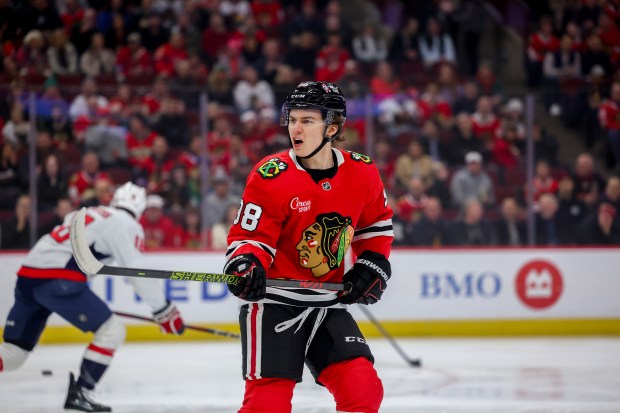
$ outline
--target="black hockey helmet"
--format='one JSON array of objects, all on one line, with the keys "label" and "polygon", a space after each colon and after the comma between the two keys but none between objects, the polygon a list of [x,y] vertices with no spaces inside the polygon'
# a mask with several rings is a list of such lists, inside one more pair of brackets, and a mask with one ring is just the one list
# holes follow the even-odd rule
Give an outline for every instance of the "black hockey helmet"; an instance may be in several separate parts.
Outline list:
[{"label": "black hockey helmet", "polygon": [[[344,95],[340,88],[336,85],[330,82],[312,81],[307,81],[299,84],[291,94],[287,98],[282,108],[280,122],[282,126],[287,126],[289,122],[289,114],[292,109],[309,109],[320,110],[326,126],[333,125],[335,114],[339,114],[343,117],[340,123],[339,133],[346,118],[346,103]],[[340,134],[336,133],[330,140],[332,140]]]}]

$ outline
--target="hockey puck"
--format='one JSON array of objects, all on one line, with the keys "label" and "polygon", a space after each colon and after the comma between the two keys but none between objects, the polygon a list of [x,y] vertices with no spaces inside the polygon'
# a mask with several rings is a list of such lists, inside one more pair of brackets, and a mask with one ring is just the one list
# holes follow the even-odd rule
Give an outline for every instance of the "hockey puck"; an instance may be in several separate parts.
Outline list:
[{"label": "hockey puck", "polygon": [[422,363],[420,359],[413,359],[415,360],[410,360],[410,364],[414,367],[421,367]]},{"label": "hockey puck", "polygon": [[43,376],[52,376],[53,374],[54,373],[50,370],[42,370],[41,373]]}]

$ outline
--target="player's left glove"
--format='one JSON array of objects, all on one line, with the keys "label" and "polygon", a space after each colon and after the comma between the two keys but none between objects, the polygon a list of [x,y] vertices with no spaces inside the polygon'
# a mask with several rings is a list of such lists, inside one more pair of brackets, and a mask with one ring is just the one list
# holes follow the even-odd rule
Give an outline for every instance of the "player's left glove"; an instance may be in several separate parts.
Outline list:
[{"label": "player's left glove", "polygon": [[351,290],[340,293],[339,301],[344,304],[350,304],[357,303],[366,305],[376,303],[381,297],[387,286],[387,282],[391,275],[391,266],[388,260],[382,254],[370,251],[364,251],[358,258],[355,264],[343,277],[343,283],[351,283]]},{"label": "player's left glove", "polygon": [[185,326],[183,320],[179,311],[174,303],[167,301],[167,304],[164,308],[153,313],[154,320],[158,323],[162,332],[168,334],[180,335],[184,332]]}]

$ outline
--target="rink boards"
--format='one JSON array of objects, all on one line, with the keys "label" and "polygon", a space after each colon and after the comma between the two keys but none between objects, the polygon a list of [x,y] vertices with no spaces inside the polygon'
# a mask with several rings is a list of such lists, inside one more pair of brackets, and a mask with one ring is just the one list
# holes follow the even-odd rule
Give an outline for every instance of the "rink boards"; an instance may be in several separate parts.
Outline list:
[{"label": "rink boards", "polygon": [[[507,249],[394,250],[391,258],[393,275],[382,301],[369,308],[394,336],[494,336],[517,335],[620,335],[620,248],[587,249],[566,248],[558,249],[524,249]],[[188,323],[237,331],[237,301],[223,285],[176,281],[158,281],[170,299],[176,302]],[[146,254],[145,267],[160,269],[217,272],[223,267],[223,254],[219,252],[158,252]],[[149,316],[149,308],[140,301],[123,277],[99,276],[92,281],[92,288],[115,310]],[[13,302],[13,289],[16,278],[15,273],[26,254],[19,253],[0,253],[0,267],[3,271],[0,281],[0,327],[4,326],[7,314]],[[54,315],[49,321],[43,338],[43,342],[70,342],[87,340],[86,336]],[[128,327],[128,340],[180,339],[161,335],[156,327],[139,322],[125,320]],[[378,336],[377,332],[356,309],[352,309],[367,336]],[[203,333],[184,334],[183,339],[204,339],[214,337]]]}]

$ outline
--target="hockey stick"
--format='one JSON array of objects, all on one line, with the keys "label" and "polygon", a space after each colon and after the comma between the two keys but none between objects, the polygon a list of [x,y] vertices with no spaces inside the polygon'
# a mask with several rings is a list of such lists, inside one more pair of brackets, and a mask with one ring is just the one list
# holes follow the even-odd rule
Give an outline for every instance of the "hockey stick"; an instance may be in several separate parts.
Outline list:
[{"label": "hockey stick", "polygon": [[[235,333],[230,332],[211,328],[184,324],[185,328],[192,330],[199,331],[224,337],[229,338],[236,339],[240,339],[240,335]],[[113,311],[114,314],[120,316],[133,319],[147,321],[153,323],[157,323],[154,319],[147,317],[137,315],[118,311]]]},{"label": "hockey stick", "polygon": [[395,340],[385,329],[369,310],[369,309],[362,305],[357,307],[359,307],[362,311],[369,319],[372,323],[387,340],[401,357],[404,360],[412,367],[421,367],[422,363],[420,359],[413,359],[409,357],[401,347]]},{"label": "hockey stick", "polygon": [[[81,271],[89,275],[103,274],[117,276],[125,276],[173,280],[221,283],[232,285],[238,285],[240,277],[233,275],[217,273],[207,273],[175,270],[173,271],[119,267],[104,265],[94,256],[89,247],[85,235],[85,221],[86,211],[83,207],[73,218],[70,229],[70,238],[73,254],[77,264]],[[320,289],[336,291],[351,289],[348,285],[337,283],[283,279],[267,279],[266,286],[277,287],[286,287],[312,289]]]}]

